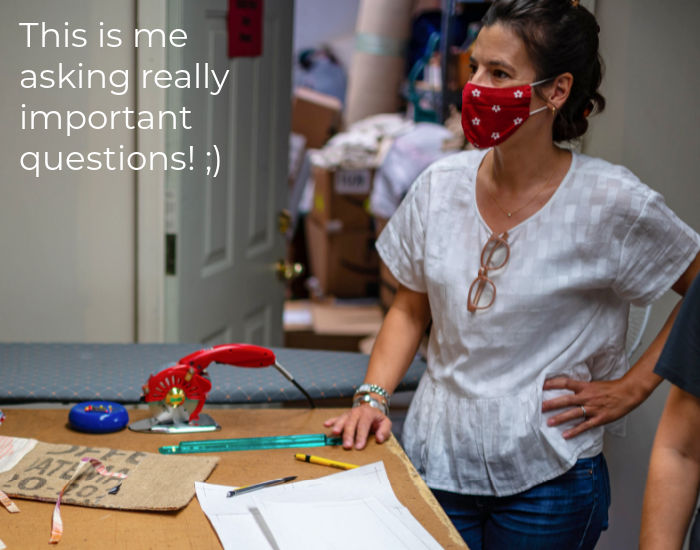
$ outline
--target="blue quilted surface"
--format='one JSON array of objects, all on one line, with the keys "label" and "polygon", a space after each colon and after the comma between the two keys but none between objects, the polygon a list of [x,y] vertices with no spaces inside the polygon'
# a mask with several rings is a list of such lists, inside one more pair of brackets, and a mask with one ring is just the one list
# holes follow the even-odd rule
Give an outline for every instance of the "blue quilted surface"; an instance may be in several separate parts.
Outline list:
[{"label": "blue quilted surface", "polygon": [[[42,401],[71,402],[97,399],[128,403],[138,402],[141,395],[141,389],[150,375],[176,363],[178,359],[202,347],[195,344],[38,344],[8,343],[0,345],[0,403]],[[286,368],[314,399],[350,397],[362,381],[367,367],[368,356],[358,353],[321,351],[271,347],[279,363]],[[213,387],[207,398],[207,403],[259,403],[293,401],[305,401],[304,396],[274,368],[244,368],[214,364],[207,368]],[[414,361],[396,391],[414,390],[426,367],[422,361]]]}]

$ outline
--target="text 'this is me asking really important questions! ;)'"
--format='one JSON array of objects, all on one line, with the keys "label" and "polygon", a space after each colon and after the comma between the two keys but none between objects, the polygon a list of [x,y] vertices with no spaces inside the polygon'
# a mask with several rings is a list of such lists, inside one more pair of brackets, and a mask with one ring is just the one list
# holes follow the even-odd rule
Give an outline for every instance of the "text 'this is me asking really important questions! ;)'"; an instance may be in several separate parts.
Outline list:
[{"label": "text 'this is me asking really important questions! ;)'", "polygon": [[[66,94],[77,94],[79,90],[89,90],[95,98],[128,96],[129,91],[151,89],[195,89],[214,96],[221,94],[228,82],[230,70],[219,72],[207,62],[197,62],[191,67],[174,70],[148,68],[132,71],[128,68],[112,68],[88,67],[81,61],[73,63],[60,61],[53,66],[24,68],[20,71],[20,86],[30,94],[20,106],[20,132],[51,131],[68,140],[81,132],[92,131],[138,130],[145,131],[185,131],[193,129],[193,112],[185,105],[175,109],[137,110],[128,105],[117,109],[83,109],[84,100],[74,107],[65,100]],[[111,147],[93,151],[24,151],[20,157],[20,166],[39,178],[47,172],[91,170],[123,171],[128,170],[194,170],[196,166],[203,165],[207,175],[217,177],[220,165],[219,148],[214,143],[209,150],[201,152],[192,145],[181,151],[135,151],[120,142]],[[69,50],[91,47],[106,48],[186,48],[187,35],[183,29],[133,29],[133,33],[106,27],[103,21],[93,30],[73,27],[67,21],[62,29],[49,27],[45,22],[19,22],[25,48]],[[31,102],[31,93],[38,93],[43,90],[62,94],[61,109],[48,109]]]}]

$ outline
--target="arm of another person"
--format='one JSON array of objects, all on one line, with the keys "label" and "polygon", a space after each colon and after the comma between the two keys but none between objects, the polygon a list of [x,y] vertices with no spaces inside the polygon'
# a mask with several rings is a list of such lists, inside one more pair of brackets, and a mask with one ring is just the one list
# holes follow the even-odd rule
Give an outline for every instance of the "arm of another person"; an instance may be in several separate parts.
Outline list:
[{"label": "arm of another person", "polygon": [[695,506],[700,485],[700,399],[684,391],[676,386],[672,386],[653,444],[643,505],[640,550],[668,549],[681,549]]},{"label": "arm of another person", "polygon": [[[403,285],[399,285],[394,301],[386,316],[373,348],[364,382],[377,385],[392,393],[402,379],[415,355],[418,346],[430,318],[430,310],[427,295],[409,289]],[[326,420],[324,425],[331,428],[333,434],[342,434],[344,448],[349,449],[353,447],[360,449],[365,447],[369,433],[374,432],[376,441],[381,443],[389,437],[391,429],[391,420],[380,411],[365,403],[348,411],[337,417]]]},{"label": "arm of another person", "polygon": [[[586,382],[565,377],[558,377],[547,380],[544,385],[544,390],[557,389],[568,389],[572,393],[544,401],[542,407],[543,412],[567,408],[548,420],[548,425],[555,426],[571,420],[582,419],[581,405],[585,408],[586,418],[577,425],[563,433],[563,437],[568,439],[576,436],[589,429],[615,421],[630,412],[644,401],[660,383],[662,378],[653,372],[655,366],[680,308],[681,300],[672,311],[663,327],[647,349],[633,366],[622,378],[616,380]],[[672,288],[683,297],[700,271],[700,254],[698,254]]]}]

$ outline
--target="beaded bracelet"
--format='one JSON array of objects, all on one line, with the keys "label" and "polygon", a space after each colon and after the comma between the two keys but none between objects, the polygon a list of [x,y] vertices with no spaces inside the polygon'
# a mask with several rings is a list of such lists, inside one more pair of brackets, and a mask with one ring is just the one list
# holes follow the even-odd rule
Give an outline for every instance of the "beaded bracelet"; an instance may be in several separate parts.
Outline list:
[{"label": "beaded bracelet", "polygon": [[374,393],[383,397],[388,405],[390,401],[390,396],[388,392],[383,388],[375,384],[370,384],[364,383],[359,386],[355,393],[355,395],[363,393]]}]

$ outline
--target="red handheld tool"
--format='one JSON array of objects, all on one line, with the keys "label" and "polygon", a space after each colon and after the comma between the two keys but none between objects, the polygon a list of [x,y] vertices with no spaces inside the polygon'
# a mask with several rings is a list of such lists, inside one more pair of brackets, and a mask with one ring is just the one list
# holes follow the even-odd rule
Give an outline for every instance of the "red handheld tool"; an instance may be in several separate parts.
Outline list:
[{"label": "red handheld tool", "polygon": [[135,431],[165,433],[184,433],[219,430],[220,426],[207,414],[201,413],[211,386],[206,368],[212,363],[216,363],[249,368],[273,366],[303,393],[312,408],[315,406],[311,397],[298,383],[289,372],[277,362],[275,355],[271,350],[260,346],[245,344],[225,344],[197,351],[180,359],[177,364],[149,377],[147,384],[143,386],[144,398],[154,412],[153,417],[130,424],[129,428]]}]

